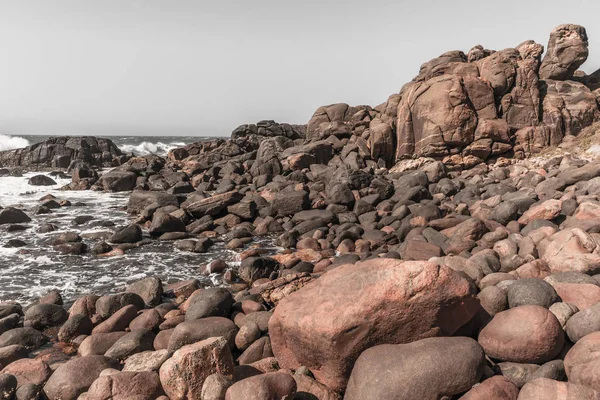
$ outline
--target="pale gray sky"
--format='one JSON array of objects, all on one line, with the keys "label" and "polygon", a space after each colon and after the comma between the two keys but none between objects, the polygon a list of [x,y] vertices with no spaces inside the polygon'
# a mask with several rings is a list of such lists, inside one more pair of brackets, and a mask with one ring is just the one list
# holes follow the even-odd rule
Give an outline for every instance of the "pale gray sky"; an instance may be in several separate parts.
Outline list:
[{"label": "pale gray sky", "polygon": [[550,30],[560,23],[577,23],[586,27],[590,41],[590,56],[583,69],[590,73],[600,67],[600,30],[597,26],[600,4],[597,0],[544,0],[396,1],[201,0],[0,0],[0,133],[80,134],[227,135],[238,125],[272,118],[280,122],[306,123],[318,106],[337,102],[377,105],[415,76],[422,63],[448,50],[457,49],[467,51],[477,43],[493,49],[513,47],[528,38],[546,45]]}]

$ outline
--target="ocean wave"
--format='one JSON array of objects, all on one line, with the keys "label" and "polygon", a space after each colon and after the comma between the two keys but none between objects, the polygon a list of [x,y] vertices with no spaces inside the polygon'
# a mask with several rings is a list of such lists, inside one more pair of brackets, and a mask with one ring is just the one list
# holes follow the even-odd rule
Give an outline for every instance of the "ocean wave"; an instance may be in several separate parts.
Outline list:
[{"label": "ocean wave", "polygon": [[0,151],[10,150],[15,149],[27,147],[30,143],[27,139],[20,137],[0,134]]},{"label": "ocean wave", "polygon": [[175,142],[167,143],[159,142],[155,143],[147,141],[137,144],[125,144],[118,146],[123,152],[127,153],[131,152],[135,154],[140,156],[152,154],[161,155],[167,155],[168,151],[175,148],[185,146],[185,143],[181,142]]}]

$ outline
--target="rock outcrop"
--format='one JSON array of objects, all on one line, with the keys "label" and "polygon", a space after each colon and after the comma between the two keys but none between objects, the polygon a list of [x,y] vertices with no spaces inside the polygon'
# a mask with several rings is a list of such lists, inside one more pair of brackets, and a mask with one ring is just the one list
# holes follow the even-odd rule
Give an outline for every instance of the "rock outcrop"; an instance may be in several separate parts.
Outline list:
[{"label": "rock outcrop", "polygon": [[52,137],[43,142],[34,144],[25,148],[0,152],[0,167],[19,167],[31,170],[40,170],[46,168],[68,168],[73,161],[80,161],[96,167],[112,167],[120,164],[125,161],[124,155],[110,139],[90,137]]}]

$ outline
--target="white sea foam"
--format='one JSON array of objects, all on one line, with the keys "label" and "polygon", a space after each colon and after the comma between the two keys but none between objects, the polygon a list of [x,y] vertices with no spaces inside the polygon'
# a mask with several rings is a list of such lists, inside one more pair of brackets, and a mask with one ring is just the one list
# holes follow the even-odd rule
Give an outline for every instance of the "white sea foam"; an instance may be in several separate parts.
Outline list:
[{"label": "white sea foam", "polygon": [[146,155],[150,154],[165,155],[169,152],[168,151],[175,148],[184,146],[186,144],[182,142],[175,142],[167,143],[159,142],[155,143],[147,141],[141,143],[136,145],[132,144],[124,144],[120,146],[121,151],[127,153],[132,152],[137,155]]},{"label": "white sea foam", "polygon": [[0,134],[0,151],[10,150],[14,149],[27,147],[30,143],[27,139],[20,137]]}]

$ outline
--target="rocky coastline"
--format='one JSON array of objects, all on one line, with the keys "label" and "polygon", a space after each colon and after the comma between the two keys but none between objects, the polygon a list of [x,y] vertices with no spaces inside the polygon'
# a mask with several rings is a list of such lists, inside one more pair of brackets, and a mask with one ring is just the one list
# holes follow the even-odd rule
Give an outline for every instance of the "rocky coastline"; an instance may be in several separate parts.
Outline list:
[{"label": "rocky coastline", "polygon": [[[124,154],[109,140],[89,137],[53,138],[26,148],[0,153],[0,175],[47,170],[72,177],[61,196],[44,196],[33,209],[1,204],[0,230],[26,229],[31,219],[73,206],[67,197],[74,191],[130,192],[126,206],[130,224],[110,226],[110,236],[83,238],[75,232],[59,232],[45,246],[63,254],[112,258],[157,241],[189,255],[206,254],[217,245],[239,253],[239,266],[218,258],[199,266],[197,278],[167,282],[154,275],[131,283],[120,293],[95,293],[68,300],[55,290],[30,304],[0,303],[0,399],[98,400],[102,399],[203,400],[535,399],[600,399],[600,239],[600,160],[576,150],[595,140],[600,126],[598,73],[587,75],[578,70],[588,57],[588,41],[584,27],[563,24],[552,31],[547,48],[530,40],[498,52],[476,46],[467,53],[452,50],[422,65],[417,76],[379,106],[328,105],[318,108],[306,126],[264,121],[235,128],[230,138],[194,143],[170,151],[167,157]],[[29,185],[57,184],[46,175],[31,176]],[[218,285],[206,287],[197,279],[201,276],[218,276]],[[277,251],[260,244],[260,238],[278,245]],[[60,227],[49,225],[37,228],[51,232]],[[23,246],[17,241],[0,245]]]}]

